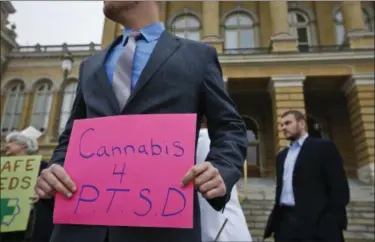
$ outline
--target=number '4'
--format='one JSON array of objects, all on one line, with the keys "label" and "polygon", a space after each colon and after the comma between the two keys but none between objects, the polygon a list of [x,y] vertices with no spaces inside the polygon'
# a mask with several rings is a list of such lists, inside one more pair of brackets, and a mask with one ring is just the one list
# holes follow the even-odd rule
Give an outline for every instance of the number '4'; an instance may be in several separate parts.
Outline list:
[{"label": "number '4'", "polygon": [[118,164],[115,164],[113,172],[113,175],[120,175],[120,185],[122,182],[123,177],[125,174],[126,163],[124,161],[123,166],[121,171],[116,171],[117,165]]}]

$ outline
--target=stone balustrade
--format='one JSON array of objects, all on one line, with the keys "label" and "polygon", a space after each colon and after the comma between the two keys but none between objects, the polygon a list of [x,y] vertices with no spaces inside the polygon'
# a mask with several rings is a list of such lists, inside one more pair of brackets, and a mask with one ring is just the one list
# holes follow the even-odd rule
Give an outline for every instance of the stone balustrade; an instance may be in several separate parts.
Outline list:
[{"label": "stone balustrade", "polygon": [[10,52],[14,53],[18,53],[43,52],[68,52],[93,51],[97,51],[101,49],[100,44],[96,44],[92,42],[88,44],[79,44],[69,45],[65,43],[61,45],[42,45],[38,44],[31,46],[21,46],[17,48],[15,48]]}]

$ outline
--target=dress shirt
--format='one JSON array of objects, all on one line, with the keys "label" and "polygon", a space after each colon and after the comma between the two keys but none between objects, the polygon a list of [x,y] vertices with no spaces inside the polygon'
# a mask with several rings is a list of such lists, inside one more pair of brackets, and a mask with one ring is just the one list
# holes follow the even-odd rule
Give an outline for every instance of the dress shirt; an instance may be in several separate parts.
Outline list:
[{"label": "dress shirt", "polygon": [[307,134],[302,137],[296,141],[292,142],[289,146],[288,152],[284,162],[283,183],[282,190],[280,198],[280,204],[290,206],[294,206],[295,202],[293,190],[293,176],[295,164],[300,151],[302,146],[308,136]]},{"label": "dress shirt", "polygon": [[[154,23],[139,30],[138,30],[141,34],[142,37],[136,42],[136,47],[133,60],[132,73],[132,88],[134,88],[155,47],[162,33],[164,32],[165,28],[163,23],[157,22],[159,23]],[[134,30],[128,29],[124,29],[122,40],[115,46],[114,46],[105,63],[106,72],[109,80],[112,84],[113,79],[113,75],[116,67],[117,61],[122,52],[122,48],[123,49],[129,35]]]}]

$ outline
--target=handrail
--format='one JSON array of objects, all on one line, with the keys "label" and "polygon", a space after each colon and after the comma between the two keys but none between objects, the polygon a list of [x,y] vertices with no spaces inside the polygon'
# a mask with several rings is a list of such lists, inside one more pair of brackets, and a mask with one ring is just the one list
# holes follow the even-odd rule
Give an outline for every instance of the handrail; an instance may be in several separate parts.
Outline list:
[{"label": "handrail", "polygon": [[243,185],[244,191],[244,198],[242,199],[247,199],[247,195],[248,191],[247,186],[248,188],[248,163],[247,158],[244,162],[243,172],[244,176],[244,187]]}]

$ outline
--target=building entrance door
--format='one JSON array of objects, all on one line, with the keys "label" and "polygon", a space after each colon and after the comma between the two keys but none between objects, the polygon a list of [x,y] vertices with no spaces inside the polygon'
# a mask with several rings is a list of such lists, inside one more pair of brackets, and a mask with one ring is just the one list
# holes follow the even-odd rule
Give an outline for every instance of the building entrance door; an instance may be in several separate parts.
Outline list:
[{"label": "building entrance door", "polygon": [[244,120],[246,125],[247,132],[247,136],[249,143],[249,145],[247,149],[247,154],[244,169],[244,175],[248,177],[260,177],[260,172],[259,151],[259,134],[257,125],[253,119],[248,117],[243,117]]},{"label": "building entrance door", "polygon": [[312,116],[308,115],[307,118],[307,124],[308,132],[309,136],[319,138],[323,138],[324,136],[323,128],[321,122],[317,119]]}]

